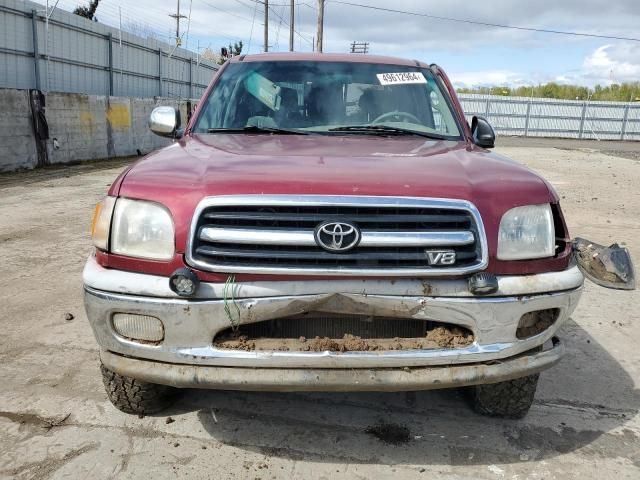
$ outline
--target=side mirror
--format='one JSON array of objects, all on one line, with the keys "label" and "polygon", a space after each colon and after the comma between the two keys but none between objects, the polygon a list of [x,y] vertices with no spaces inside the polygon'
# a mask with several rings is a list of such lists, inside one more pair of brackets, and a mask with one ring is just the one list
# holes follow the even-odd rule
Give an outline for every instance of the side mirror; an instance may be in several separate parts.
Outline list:
[{"label": "side mirror", "polygon": [[166,106],[155,107],[149,118],[149,127],[152,132],[160,136],[172,138],[181,138],[181,132],[179,131],[181,124],[180,112],[172,107]]},{"label": "side mirror", "polygon": [[484,148],[493,148],[495,145],[495,133],[489,122],[484,117],[474,116],[472,119],[471,130],[473,143]]},{"label": "side mirror", "polygon": [[627,290],[631,290],[635,289],[635,277],[633,264],[628,249],[615,244],[606,247],[581,238],[576,238],[573,242],[574,257],[579,268],[587,278],[598,285],[608,288]]}]

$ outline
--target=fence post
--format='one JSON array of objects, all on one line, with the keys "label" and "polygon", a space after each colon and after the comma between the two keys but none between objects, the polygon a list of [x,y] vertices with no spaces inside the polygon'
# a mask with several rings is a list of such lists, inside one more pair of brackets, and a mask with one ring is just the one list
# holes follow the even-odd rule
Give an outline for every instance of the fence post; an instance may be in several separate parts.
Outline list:
[{"label": "fence post", "polygon": [[630,108],[629,104],[625,105],[625,106],[621,131],[620,140],[624,140],[624,136],[625,136],[628,118],[629,108]]},{"label": "fence post", "polygon": [[490,109],[490,99],[491,98],[487,97],[485,107],[485,117],[488,121]]},{"label": "fence post", "polygon": [[190,56],[189,58],[189,98],[193,98],[193,94],[192,91],[193,87],[192,76],[192,70],[193,60]]},{"label": "fence post", "polygon": [[586,118],[587,103],[583,101],[583,106],[581,116],[581,118],[579,130],[579,136],[578,138],[582,139],[583,137],[584,128],[585,116]]},{"label": "fence post", "polygon": [[158,96],[162,98],[162,51],[160,47],[158,50],[158,69],[159,87],[159,91]]},{"label": "fence post", "polygon": [[33,9],[32,12],[32,26],[33,46],[34,64],[35,84],[35,88],[40,91],[40,79],[39,56],[38,40],[37,27],[37,10]]},{"label": "fence post", "polygon": [[529,127],[530,117],[531,103],[532,103],[530,99],[527,105],[525,123],[525,134],[524,132],[525,137],[528,136]]},{"label": "fence post", "polygon": [[109,86],[109,96],[113,96],[114,92],[114,88],[113,65],[113,58],[112,33],[107,34],[108,48],[108,64]]}]

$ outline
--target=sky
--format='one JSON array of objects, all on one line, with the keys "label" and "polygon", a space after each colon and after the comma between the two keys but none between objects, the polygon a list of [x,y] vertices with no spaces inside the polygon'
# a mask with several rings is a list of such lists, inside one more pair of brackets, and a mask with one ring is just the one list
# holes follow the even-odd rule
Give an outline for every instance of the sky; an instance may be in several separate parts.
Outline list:
[{"label": "sky", "polygon": [[[640,81],[640,4],[640,0],[393,0],[343,0],[352,3],[472,21],[521,27],[568,31],[610,36],[638,38],[639,41],[607,39],[534,32],[465,23],[369,9],[341,3],[337,0],[327,0],[325,5],[324,52],[348,52],[352,41],[370,42],[370,53],[406,57],[437,63],[445,69],[456,87],[507,86],[535,85],[551,81],[589,86]],[[264,5],[260,0],[181,0],[181,13],[190,17],[181,21],[182,46],[194,51],[209,47],[215,52],[232,41],[243,40],[245,54],[263,51]],[[161,39],[169,41],[175,36],[175,20],[168,15],[176,12],[177,0],[101,0],[96,14],[100,22],[118,27],[121,15],[124,28],[142,33],[152,32]],[[311,51],[316,29],[318,0],[296,0],[295,50]],[[289,0],[270,0],[269,25],[270,51],[288,51]],[[58,0],[58,8],[69,11],[79,4],[86,4],[90,0]]]}]

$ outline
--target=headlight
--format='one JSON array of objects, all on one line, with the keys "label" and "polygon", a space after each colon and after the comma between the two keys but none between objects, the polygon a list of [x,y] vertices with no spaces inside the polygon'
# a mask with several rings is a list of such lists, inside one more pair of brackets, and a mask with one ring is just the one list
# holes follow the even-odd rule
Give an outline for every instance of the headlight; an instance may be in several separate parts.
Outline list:
[{"label": "headlight", "polygon": [[91,230],[92,239],[95,246],[100,249],[107,250],[112,216],[115,201],[115,197],[107,197],[97,204],[95,208],[94,213]]},{"label": "headlight", "polygon": [[162,260],[168,260],[174,257],[174,228],[171,216],[167,209],[162,205],[148,201],[132,200],[118,197],[113,216],[110,251],[114,253],[135,257]]},{"label": "headlight", "polygon": [[554,256],[555,250],[555,233],[552,212],[549,204],[536,205],[517,207],[506,212],[502,218],[500,225],[497,252],[497,259],[504,260],[534,259]]}]

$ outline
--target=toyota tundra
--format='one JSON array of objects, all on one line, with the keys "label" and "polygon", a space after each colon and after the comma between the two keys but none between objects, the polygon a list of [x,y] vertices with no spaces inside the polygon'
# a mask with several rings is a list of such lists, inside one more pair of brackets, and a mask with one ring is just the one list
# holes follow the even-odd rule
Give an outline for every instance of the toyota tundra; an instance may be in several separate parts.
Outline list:
[{"label": "toyota tundra", "polygon": [[220,67],[185,128],[175,108],[158,106],[150,115],[150,129],[174,141],[124,170],[96,208],[92,228],[94,250],[83,272],[86,313],[100,348],[101,370],[109,400],[124,412],[143,414],[159,411],[173,400],[180,388],[281,391],[396,391],[464,387],[475,410],[486,415],[522,417],[531,406],[540,372],[559,362],[565,348],[556,333],[578,304],[585,276],[613,288],[633,288],[633,269],[626,249],[571,238],[555,191],[548,182],[524,166],[491,151],[496,134],[485,118],[473,117],[469,125],[449,79],[439,66],[418,61],[367,55],[274,53],[236,56]]}]

